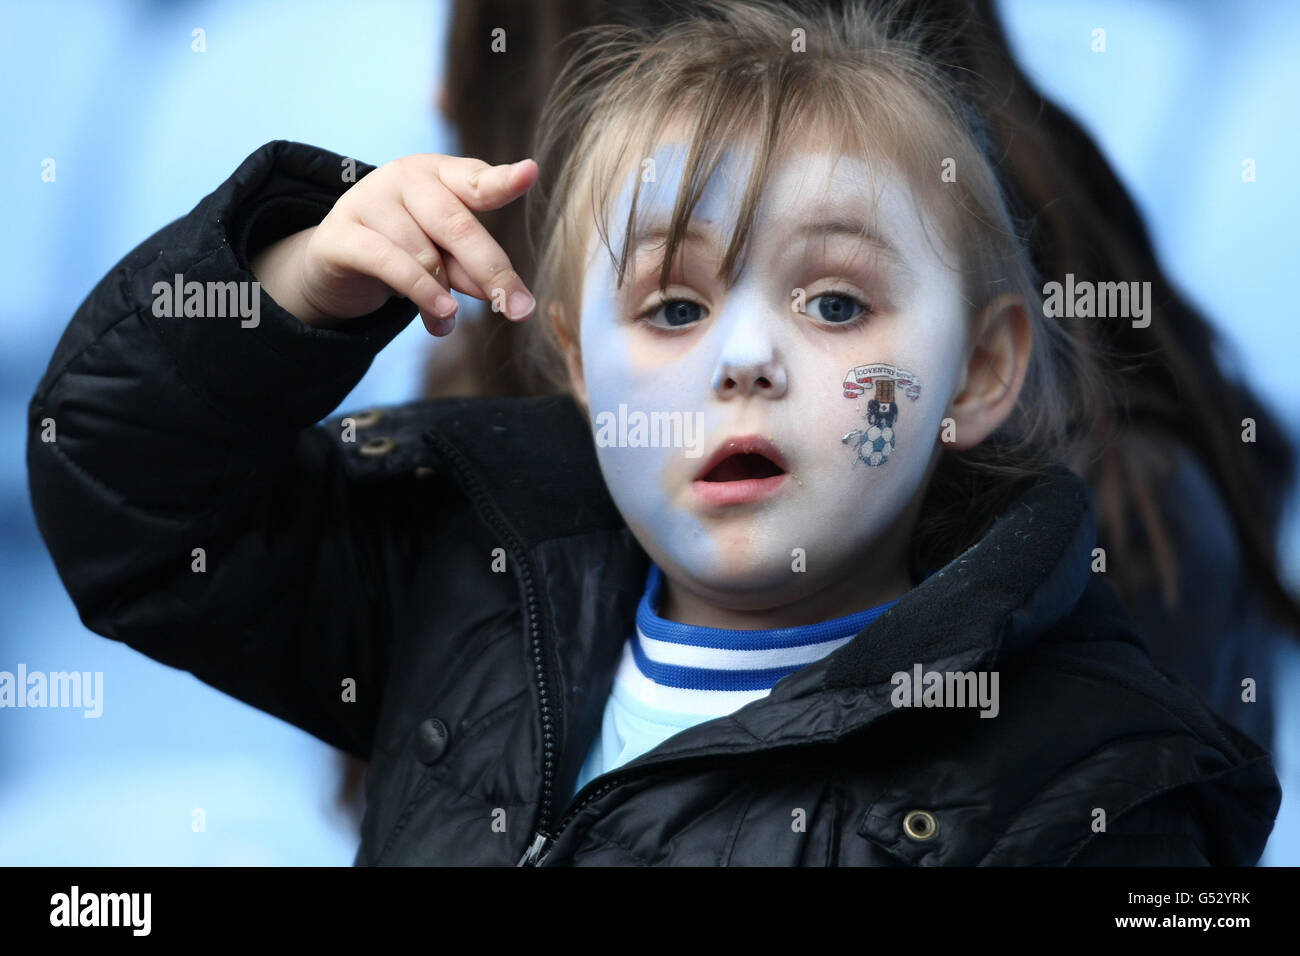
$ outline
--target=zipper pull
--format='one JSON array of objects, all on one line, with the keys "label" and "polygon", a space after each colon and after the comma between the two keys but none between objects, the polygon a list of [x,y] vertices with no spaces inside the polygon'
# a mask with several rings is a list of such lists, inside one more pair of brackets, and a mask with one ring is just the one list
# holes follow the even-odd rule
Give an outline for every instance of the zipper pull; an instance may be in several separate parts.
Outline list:
[{"label": "zipper pull", "polygon": [[539,866],[549,851],[552,839],[539,831],[535,836],[533,841],[516,866]]}]

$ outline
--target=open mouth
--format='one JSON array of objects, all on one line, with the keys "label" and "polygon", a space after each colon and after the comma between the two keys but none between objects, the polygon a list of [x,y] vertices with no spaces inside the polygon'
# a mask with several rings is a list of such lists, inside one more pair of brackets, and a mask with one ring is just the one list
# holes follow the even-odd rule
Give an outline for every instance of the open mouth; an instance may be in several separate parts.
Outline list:
[{"label": "open mouth", "polygon": [[785,470],[761,453],[742,453],[729,455],[698,479],[705,482],[730,482],[748,479],[761,479],[774,477],[785,473]]},{"label": "open mouth", "polygon": [[774,494],[787,483],[789,476],[787,464],[784,458],[771,442],[762,436],[750,435],[726,440],[705,463],[692,484],[692,489],[698,498],[708,505],[727,505],[760,500]]}]

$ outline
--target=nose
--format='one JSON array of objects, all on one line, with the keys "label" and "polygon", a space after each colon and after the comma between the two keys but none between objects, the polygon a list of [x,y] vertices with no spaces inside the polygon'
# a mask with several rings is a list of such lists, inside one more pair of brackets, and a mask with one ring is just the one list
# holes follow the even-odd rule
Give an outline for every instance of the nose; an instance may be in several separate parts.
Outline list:
[{"label": "nose", "polygon": [[721,399],[757,395],[765,398],[776,399],[784,396],[787,386],[786,364],[779,354],[769,332],[760,320],[737,322],[723,343],[713,377],[712,388]]}]

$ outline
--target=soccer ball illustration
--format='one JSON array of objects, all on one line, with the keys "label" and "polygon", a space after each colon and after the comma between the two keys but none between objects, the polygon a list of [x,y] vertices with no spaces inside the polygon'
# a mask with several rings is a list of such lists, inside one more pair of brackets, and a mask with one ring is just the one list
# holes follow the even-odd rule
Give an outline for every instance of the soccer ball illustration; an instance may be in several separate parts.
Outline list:
[{"label": "soccer ball illustration", "polygon": [[845,435],[841,441],[847,444],[857,442],[857,455],[859,460],[870,466],[877,466],[887,461],[894,448],[894,432],[890,426],[871,425],[865,430],[855,430]]}]

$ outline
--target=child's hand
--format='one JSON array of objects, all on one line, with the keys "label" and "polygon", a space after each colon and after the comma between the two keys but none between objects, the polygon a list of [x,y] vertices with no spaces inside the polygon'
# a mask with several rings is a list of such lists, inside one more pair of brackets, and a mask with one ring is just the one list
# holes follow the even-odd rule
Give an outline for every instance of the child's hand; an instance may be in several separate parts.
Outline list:
[{"label": "child's hand", "polygon": [[329,327],[376,310],[395,294],[409,298],[419,309],[426,328],[434,335],[445,335],[454,328],[455,301],[447,292],[448,287],[486,301],[513,320],[530,315],[535,302],[503,251],[472,212],[499,208],[523,194],[537,179],[537,164],[529,159],[513,165],[491,166],[477,159],[417,153],[377,167],[343,194],[320,224],[276,242],[253,258],[249,266],[275,302],[309,325]]}]

